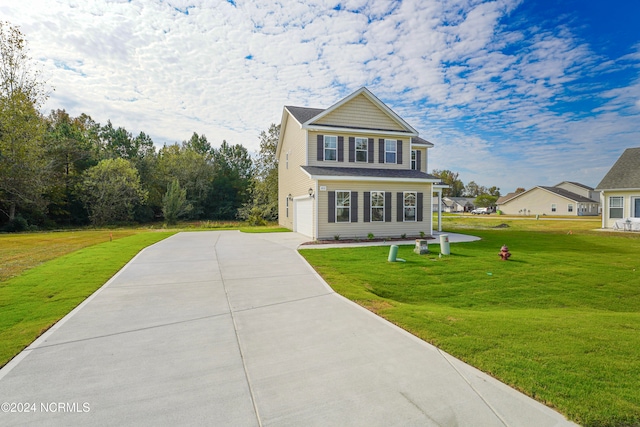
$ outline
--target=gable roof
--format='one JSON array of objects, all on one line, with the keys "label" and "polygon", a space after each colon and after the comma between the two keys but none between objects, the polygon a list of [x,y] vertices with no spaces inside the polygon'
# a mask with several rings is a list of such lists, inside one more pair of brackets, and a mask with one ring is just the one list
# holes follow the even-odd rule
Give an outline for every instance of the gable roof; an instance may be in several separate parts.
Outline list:
[{"label": "gable roof", "polygon": [[[391,119],[394,123],[398,125],[401,130],[394,130],[392,131],[410,134],[413,136],[417,136],[418,132],[406,122],[385,104],[369,91],[366,87],[362,87],[348,96],[339,101],[330,107],[322,111],[316,115],[303,122],[303,127],[310,128],[308,127],[331,128],[350,128],[346,126],[339,125],[339,126],[317,123],[318,121],[337,110],[351,101],[355,98],[361,95],[363,96],[376,106],[379,110]],[[392,129],[371,129],[370,130],[389,131]]]},{"label": "gable roof", "polygon": [[321,179],[325,180],[336,179],[345,180],[351,178],[356,178],[361,181],[363,178],[376,179],[385,179],[411,181],[439,182],[440,178],[416,170],[406,169],[390,169],[368,168],[329,167],[319,166],[300,166],[312,179]]},{"label": "gable roof", "polygon": [[412,136],[411,139],[411,144],[414,145],[421,145],[429,147],[433,147],[434,146],[433,143],[430,142],[418,136]]},{"label": "gable roof", "polygon": [[311,119],[315,117],[319,114],[325,110],[323,109],[313,108],[290,106],[285,106],[285,109],[289,111],[289,112],[301,125]]},{"label": "gable roof", "polygon": [[537,188],[541,188],[565,198],[569,199],[576,202],[583,203],[594,203],[595,201],[586,197],[577,194],[567,190],[561,188],[555,187],[538,186]]},{"label": "gable roof", "polygon": [[540,186],[536,186],[526,191],[516,194],[510,193],[503,197],[499,198],[496,204],[501,205],[505,204],[513,200],[529,193],[537,189],[540,189],[554,194],[574,202],[579,203],[597,203],[593,200],[564,189],[555,187]]},{"label": "gable roof", "polygon": [[496,202],[497,205],[500,204],[504,203],[521,193],[512,192],[510,193],[509,193],[504,196],[499,197]]},{"label": "gable roof", "polygon": [[591,187],[577,182],[569,181],[563,181],[553,186],[556,187],[557,187],[562,184],[566,183],[570,184],[589,190],[595,190]]},{"label": "gable roof", "polygon": [[630,148],[626,149],[595,189],[605,190],[603,189],[640,189],[640,147],[635,148]]}]

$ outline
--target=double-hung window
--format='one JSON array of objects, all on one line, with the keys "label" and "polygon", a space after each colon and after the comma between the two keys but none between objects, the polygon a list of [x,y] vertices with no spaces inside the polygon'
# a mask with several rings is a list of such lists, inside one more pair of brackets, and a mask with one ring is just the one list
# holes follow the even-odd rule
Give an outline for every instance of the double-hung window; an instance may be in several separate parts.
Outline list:
[{"label": "double-hung window", "polygon": [[356,162],[368,162],[368,138],[355,137],[355,150],[356,154],[355,158]]},{"label": "double-hung window", "polygon": [[568,212],[571,213],[573,212],[574,205],[572,204],[568,204]]},{"label": "double-hung window", "polygon": [[610,196],[609,199],[609,217],[613,219],[618,219],[623,218],[623,196]]},{"label": "double-hung window", "polygon": [[404,192],[404,222],[415,222],[416,220],[417,192]]},{"label": "double-hung window", "polygon": [[385,222],[385,211],[384,213],[385,205],[385,191],[373,191],[370,193],[371,203],[371,222]]},{"label": "double-hung window", "polygon": [[336,197],[336,222],[350,222],[351,196],[351,191],[335,191]]},{"label": "double-hung window", "polygon": [[324,161],[328,160],[337,161],[337,136],[324,135]]},{"label": "double-hung window", "polygon": [[551,212],[556,212],[557,210],[557,205],[555,204],[551,204]]},{"label": "double-hung window", "polygon": [[385,163],[397,163],[397,144],[398,144],[397,140],[387,139],[385,139]]},{"label": "double-hung window", "polygon": [[417,168],[416,160],[417,156],[417,154],[416,150],[411,150],[411,168],[412,170],[416,170]]}]

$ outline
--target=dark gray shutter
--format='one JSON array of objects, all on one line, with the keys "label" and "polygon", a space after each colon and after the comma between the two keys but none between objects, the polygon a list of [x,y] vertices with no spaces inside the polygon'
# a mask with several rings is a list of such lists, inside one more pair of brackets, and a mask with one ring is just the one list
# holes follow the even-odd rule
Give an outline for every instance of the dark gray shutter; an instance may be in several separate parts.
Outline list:
[{"label": "dark gray shutter", "polygon": [[392,218],[392,192],[385,192],[385,209],[384,207],[385,213],[385,222],[390,222],[392,221],[391,216]]},{"label": "dark gray shutter", "polygon": [[352,190],[351,195],[351,222],[356,223],[358,222],[358,193]]},{"label": "dark gray shutter", "polygon": [[371,204],[370,199],[370,192],[364,192],[364,201],[363,206],[364,212],[364,222],[370,222],[370,214],[371,210],[370,208]]},{"label": "dark gray shutter", "polygon": [[379,163],[384,163],[385,161],[385,143],[384,139],[379,139]]},{"label": "dark gray shutter", "polygon": [[420,150],[416,150],[416,169],[417,171],[421,171],[421,152]]},{"label": "dark gray shutter", "polygon": [[355,138],[353,137],[349,137],[349,162],[355,162]]},{"label": "dark gray shutter", "polygon": [[397,140],[397,151],[396,156],[397,160],[397,164],[402,164],[403,162],[403,147],[402,140]]},{"label": "dark gray shutter", "polygon": [[338,149],[337,158],[338,162],[344,162],[344,137],[340,136],[338,136],[337,141],[338,139],[337,146],[337,151]]},{"label": "dark gray shutter", "polygon": [[331,223],[335,223],[335,191],[329,191],[328,194],[328,222]]},{"label": "dark gray shutter", "polygon": [[374,140],[373,138],[369,138],[367,147],[368,149],[368,163],[374,163]]},{"label": "dark gray shutter", "polygon": [[323,161],[324,159],[324,140],[323,135],[317,135],[317,160],[319,161]]},{"label": "dark gray shutter", "polygon": [[398,191],[397,196],[397,222],[403,222],[404,220],[404,214],[403,216],[404,208],[404,204],[403,193]]},{"label": "dark gray shutter", "polygon": [[417,194],[417,202],[416,200],[417,206],[417,211],[416,213],[417,217],[417,221],[422,222],[423,220],[423,193],[419,192]]}]

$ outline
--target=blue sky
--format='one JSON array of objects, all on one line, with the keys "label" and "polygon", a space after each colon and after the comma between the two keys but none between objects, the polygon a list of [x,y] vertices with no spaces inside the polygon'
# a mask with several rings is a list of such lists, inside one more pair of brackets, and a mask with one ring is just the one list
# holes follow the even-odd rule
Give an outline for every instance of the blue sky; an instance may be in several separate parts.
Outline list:
[{"label": "blue sky", "polygon": [[326,108],[364,85],[419,131],[421,136],[435,144],[429,156],[429,168],[456,170],[465,184],[472,180],[480,185],[500,187],[503,194],[518,187],[555,184],[568,179],[595,187],[625,148],[640,146],[640,31],[635,21],[640,14],[640,2],[629,0],[520,0],[309,1],[221,0],[50,0],[21,2],[0,0],[0,17],[20,27],[28,39],[32,57],[40,65],[49,84],[55,88],[44,109],[63,108],[73,115],[88,114],[101,124],[110,121],[135,133],[145,130],[158,145],[188,139],[193,131],[206,135],[214,147],[224,140],[257,150],[259,133],[280,120],[284,104]]}]

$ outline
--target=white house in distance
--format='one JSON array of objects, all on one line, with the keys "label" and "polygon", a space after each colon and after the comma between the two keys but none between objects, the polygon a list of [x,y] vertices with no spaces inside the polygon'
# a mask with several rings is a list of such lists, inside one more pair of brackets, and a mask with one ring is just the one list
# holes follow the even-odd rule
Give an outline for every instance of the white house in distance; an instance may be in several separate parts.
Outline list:
[{"label": "white house in distance", "polygon": [[624,228],[626,222],[626,227],[633,230],[640,229],[640,217],[640,147],[626,149],[602,180],[596,188],[601,191],[602,215],[602,228]]},{"label": "white house in distance", "polygon": [[564,181],[552,187],[542,186],[537,186],[520,193],[510,193],[498,199],[496,203],[498,210],[507,215],[547,215],[570,216],[597,216],[600,212],[600,205],[598,192],[586,185],[568,181]]},{"label": "white house in distance", "polygon": [[279,224],[314,239],[366,238],[372,233],[375,237],[428,236],[432,234],[433,226],[432,205],[441,206],[441,192],[443,187],[437,177],[427,174],[428,151],[434,145],[418,136],[418,132],[376,97],[367,88],[362,88],[326,109],[285,106],[282,115],[280,136],[276,152],[278,163]]}]

